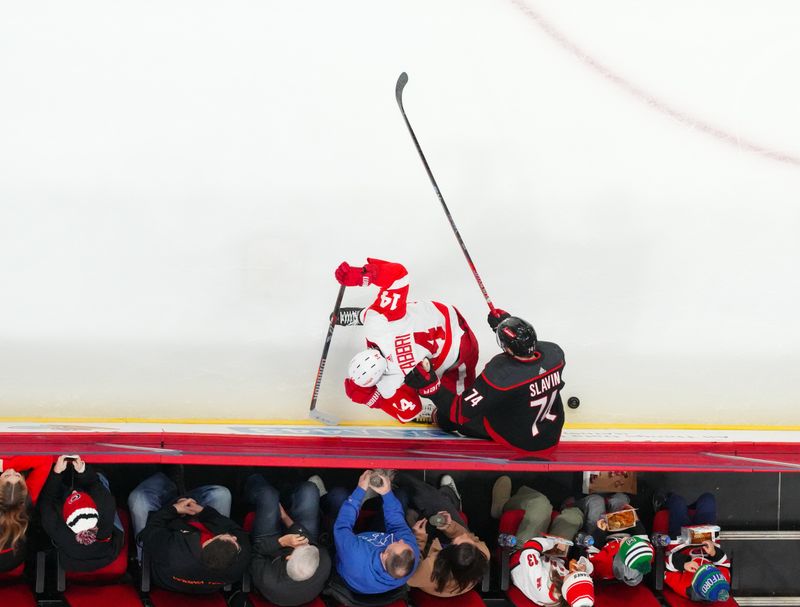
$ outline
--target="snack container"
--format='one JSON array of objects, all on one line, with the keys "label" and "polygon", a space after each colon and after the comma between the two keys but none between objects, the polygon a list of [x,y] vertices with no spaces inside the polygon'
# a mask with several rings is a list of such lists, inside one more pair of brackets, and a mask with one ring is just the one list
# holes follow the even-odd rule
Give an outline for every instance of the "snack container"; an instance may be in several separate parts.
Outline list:
[{"label": "snack container", "polygon": [[638,519],[638,516],[635,509],[625,509],[620,511],[605,514],[604,516],[607,526],[607,531],[611,533],[628,529],[634,527]]},{"label": "snack container", "polygon": [[696,525],[681,528],[681,543],[688,544],[698,545],[708,540],[717,543],[720,531],[720,527],[716,525]]}]

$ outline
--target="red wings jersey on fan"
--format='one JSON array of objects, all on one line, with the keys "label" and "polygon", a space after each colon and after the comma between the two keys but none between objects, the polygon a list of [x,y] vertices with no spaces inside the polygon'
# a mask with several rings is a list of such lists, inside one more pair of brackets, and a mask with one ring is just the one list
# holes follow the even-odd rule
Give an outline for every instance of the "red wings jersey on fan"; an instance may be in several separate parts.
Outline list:
[{"label": "red wings jersey on fan", "polygon": [[569,572],[560,559],[552,559],[542,554],[546,551],[552,549],[558,543],[553,538],[547,537],[532,538],[523,545],[521,550],[511,555],[511,577],[514,584],[532,601],[540,605],[552,605],[558,603],[558,596],[556,590],[551,581],[551,572],[554,568],[559,571],[562,577]]}]

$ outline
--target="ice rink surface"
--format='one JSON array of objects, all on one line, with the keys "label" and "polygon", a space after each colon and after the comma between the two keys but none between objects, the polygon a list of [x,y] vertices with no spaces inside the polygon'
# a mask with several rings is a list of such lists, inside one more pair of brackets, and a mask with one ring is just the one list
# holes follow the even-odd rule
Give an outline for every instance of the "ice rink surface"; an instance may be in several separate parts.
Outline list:
[{"label": "ice rink surface", "polygon": [[[332,272],[341,260],[361,263],[368,255],[405,263],[411,274],[411,297],[451,302],[463,312],[481,342],[481,365],[498,350],[485,323],[486,307],[442,213],[394,103],[394,83],[407,70],[406,111],[495,305],[531,320],[542,339],[562,344],[567,360],[565,397],[580,396],[582,407],[566,413],[570,431],[637,424],[674,433],[684,427],[800,430],[797,379],[800,356],[798,257],[800,170],[799,4],[790,0],[761,3],[742,1],[413,0],[392,4],[358,1],[150,1],[119,5],[98,1],[4,3],[0,16],[0,418],[10,419],[247,420],[304,419],[336,290]],[[383,415],[348,402],[341,387],[348,359],[364,343],[357,327],[335,332],[318,406],[347,420],[379,421]],[[376,290],[348,289],[345,305],[368,305]]]}]

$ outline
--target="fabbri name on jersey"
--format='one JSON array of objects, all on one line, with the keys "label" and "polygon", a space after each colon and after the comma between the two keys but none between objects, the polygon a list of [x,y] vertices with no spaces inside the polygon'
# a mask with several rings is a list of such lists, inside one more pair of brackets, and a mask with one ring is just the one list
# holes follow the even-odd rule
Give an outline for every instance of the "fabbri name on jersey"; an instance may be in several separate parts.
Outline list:
[{"label": "fabbri name on jersey", "polygon": [[531,396],[539,396],[548,392],[561,384],[560,370],[555,370],[550,373],[538,379],[530,384],[530,390]]},{"label": "fabbri name on jersey", "polygon": [[411,334],[403,334],[397,336],[395,339],[395,350],[397,358],[396,362],[403,371],[407,373],[409,371],[416,365],[413,352],[412,339]]}]

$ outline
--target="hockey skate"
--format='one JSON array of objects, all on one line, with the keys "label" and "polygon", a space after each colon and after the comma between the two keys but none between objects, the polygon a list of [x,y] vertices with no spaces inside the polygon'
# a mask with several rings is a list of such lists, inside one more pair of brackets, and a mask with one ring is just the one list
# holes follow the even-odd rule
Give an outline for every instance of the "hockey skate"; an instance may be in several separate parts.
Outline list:
[{"label": "hockey skate", "polygon": [[418,415],[411,420],[414,423],[432,425],[436,424],[435,416],[436,412],[436,408],[434,404],[429,402],[427,402],[422,405],[422,409]]},{"label": "hockey skate", "polygon": [[359,320],[359,315],[364,308],[352,307],[341,307],[336,320],[336,324],[340,326],[358,326],[364,324]]}]

